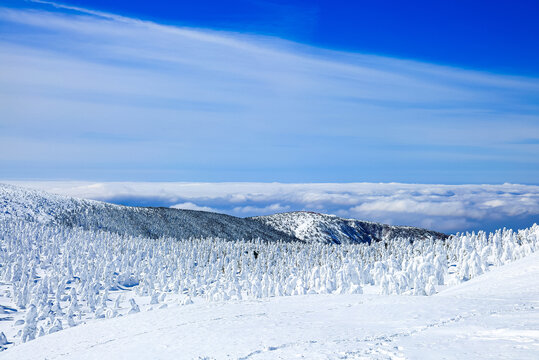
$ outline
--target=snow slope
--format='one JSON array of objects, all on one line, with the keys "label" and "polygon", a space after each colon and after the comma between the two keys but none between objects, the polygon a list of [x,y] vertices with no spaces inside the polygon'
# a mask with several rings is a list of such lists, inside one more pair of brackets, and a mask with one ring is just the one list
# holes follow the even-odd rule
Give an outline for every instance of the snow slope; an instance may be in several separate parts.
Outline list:
[{"label": "snow slope", "polygon": [[443,239],[447,236],[438,232],[412,227],[402,226],[394,226],[372,222],[341,218],[336,216],[303,211],[301,212],[290,212],[252,218],[270,226],[277,230],[285,233],[307,242],[321,242],[341,244],[342,243],[356,243],[378,241],[385,241],[397,238],[413,238],[417,240],[429,238]]},{"label": "snow slope", "polygon": [[2,354],[2,359],[214,359],[425,359],[537,359],[539,355],[539,254],[533,254],[430,297],[367,295],[310,295],[217,303],[198,303],[145,312],[108,320],[100,320],[61,331],[12,348]]},{"label": "snow slope", "polygon": [[297,241],[297,239],[256,221],[222,214],[208,212],[167,208],[152,208],[123,206],[97,201],[67,197],[8,185],[0,184],[0,219],[10,219],[83,228],[89,230],[103,230],[133,236],[142,236],[151,238],[168,237],[183,239],[217,237],[230,240],[252,239],[259,238],[269,241]]},{"label": "snow slope", "polygon": [[260,238],[266,241],[296,241],[338,243],[358,243],[393,239],[398,237],[420,239],[432,238],[443,239],[445,235],[437,232],[411,227],[386,225],[377,223],[341,218],[335,216],[304,212],[293,212],[253,218],[242,218],[211,212],[164,208],[133,207],[116,205],[98,201],[73,198],[4,184],[0,184],[0,219],[19,219],[30,221],[80,227],[90,230],[104,230],[132,236],[141,236],[153,238],[168,237],[183,239],[194,237],[198,238],[217,237],[230,240],[235,240]]},{"label": "snow slope", "polygon": [[191,303],[266,299],[273,297],[331,294],[335,295],[370,294],[432,295],[449,286],[470,280],[494,268],[531,255],[539,248],[539,225],[517,231],[501,230],[494,233],[462,234],[443,240],[427,239],[420,241],[399,238],[387,243],[381,242],[338,245],[321,243],[246,241],[228,241],[213,238],[178,241],[172,238],[152,239],[57,225],[2,219],[0,226],[0,349],[9,351],[20,344],[51,335],[58,331],[88,324],[100,319],[112,319],[154,309]]}]

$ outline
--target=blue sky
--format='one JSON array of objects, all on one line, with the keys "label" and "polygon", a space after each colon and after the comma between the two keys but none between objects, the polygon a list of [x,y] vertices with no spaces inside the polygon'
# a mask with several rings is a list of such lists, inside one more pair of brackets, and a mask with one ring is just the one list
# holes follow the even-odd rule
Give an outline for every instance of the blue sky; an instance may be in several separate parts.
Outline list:
[{"label": "blue sky", "polygon": [[359,181],[433,183],[538,183],[539,81],[535,76],[537,49],[533,42],[537,25],[530,18],[529,3],[510,9],[495,3],[489,7],[439,4],[437,10],[424,4],[402,9],[393,3],[384,14],[381,8],[358,4],[351,8],[343,4],[315,3],[233,2],[228,5],[177,2],[173,9],[160,2],[150,5],[134,2],[71,2],[81,8],[37,2],[8,1],[0,13],[2,115],[0,120],[3,179],[72,179],[77,180],[349,182]]},{"label": "blue sky", "polygon": [[[357,1],[337,0],[325,1],[239,0],[217,1],[213,0],[183,1],[84,0],[67,0],[60,3],[175,25],[226,30],[247,33],[271,35],[319,47],[412,59],[473,69],[504,73],[539,76],[539,48],[537,44],[539,3],[533,0],[505,1],[494,0],[486,1],[445,0],[435,1],[421,0],[399,1]],[[15,7],[37,7],[18,0],[7,0]]]},{"label": "blue sky", "polygon": [[[457,1],[421,2],[291,2],[269,1],[196,2],[70,1],[59,3],[8,0],[0,3],[0,180],[80,180],[98,182],[225,182],[336,183],[499,184],[508,183],[539,185],[539,62],[537,2],[469,2]],[[319,209],[350,216],[372,216],[390,222],[421,222],[421,215],[411,219],[369,212],[358,202],[353,205],[364,212],[324,205]],[[534,218],[538,207],[535,196],[522,195],[528,210],[512,213]],[[183,202],[233,212],[234,207],[196,199]],[[278,209],[279,199],[252,205],[250,215],[257,209]],[[309,209],[310,203],[288,201],[287,210]],[[487,222],[472,217],[465,225],[471,228]],[[153,201],[137,198],[144,204],[164,204],[155,196]],[[497,204],[491,196],[474,204]],[[118,199],[114,193],[102,199]],[[377,211],[388,206],[378,203]]]},{"label": "blue sky", "polygon": [[[537,1],[421,1],[284,1],[244,0],[220,1],[205,0],[197,1],[172,1],[157,0],[152,2],[123,0],[110,1],[98,0],[68,0],[61,3],[171,24],[272,35],[321,47],[416,59],[485,70],[524,74],[539,74],[539,50],[536,44],[536,37],[539,31],[536,15],[539,10]],[[29,6],[18,1],[9,0],[15,6]]]}]

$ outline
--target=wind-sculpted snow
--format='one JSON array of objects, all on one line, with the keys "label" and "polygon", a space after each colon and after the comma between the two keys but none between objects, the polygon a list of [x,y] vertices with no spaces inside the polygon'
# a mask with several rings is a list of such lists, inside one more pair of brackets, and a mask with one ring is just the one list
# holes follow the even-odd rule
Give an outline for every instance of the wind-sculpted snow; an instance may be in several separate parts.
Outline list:
[{"label": "wind-sculpted snow", "polygon": [[448,237],[441,233],[413,227],[401,226],[394,226],[352,219],[346,219],[331,215],[322,214],[311,212],[289,212],[266,216],[256,217],[252,218],[270,226],[277,230],[288,234],[306,242],[321,242],[341,244],[344,243],[357,243],[377,241],[390,241],[397,238],[412,238],[415,240],[421,240],[429,238],[442,239]]},{"label": "wind-sculpted snow", "polygon": [[199,211],[164,208],[151,208],[122,206],[91,200],[79,199],[57,195],[0,184],[0,218],[17,219],[42,223],[65,225],[73,227],[81,227],[88,230],[104,230],[134,236],[143,236],[152,238],[171,237],[182,239],[208,237],[217,237],[230,240],[254,239],[259,238],[269,241],[299,241],[297,239],[257,221],[222,214]]},{"label": "wind-sculpted snow", "polygon": [[368,243],[335,245],[316,242],[309,243],[255,240],[236,242],[215,238],[179,240],[171,238],[153,239],[59,225],[4,219],[0,223],[0,293],[1,331],[7,336],[2,347],[26,341],[97,319],[123,316],[174,303],[189,304],[193,301],[223,301],[309,294],[355,294],[374,291],[382,294],[431,295],[444,287],[476,277],[494,266],[501,265],[532,253],[539,247],[539,225],[521,231],[501,230],[495,233],[461,234],[445,240],[430,238],[419,241],[409,238]]}]

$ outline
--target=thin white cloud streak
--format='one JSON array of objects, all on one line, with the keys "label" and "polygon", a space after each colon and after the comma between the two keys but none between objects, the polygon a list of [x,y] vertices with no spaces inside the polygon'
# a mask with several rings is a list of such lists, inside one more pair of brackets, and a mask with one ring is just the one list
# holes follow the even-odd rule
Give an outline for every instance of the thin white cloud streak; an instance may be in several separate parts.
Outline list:
[{"label": "thin white cloud streak", "polygon": [[205,211],[208,212],[219,212],[219,210],[211,208],[212,207],[203,206],[199,206],[191,202],[187,202],[183,203],[177,204],[170,206],[171,208],[187,210]]},{"label": "thin white cloud streak", "polygon": [[[273,168],[318,166],[321,171],[341,160],[340,166],[361,169],[363,158],[384,162],[386,166],[401,166],[403,153],[411,159],[427,159],[479,161],[520,161],[536,165],[536,154],[528,147],[512,144],[537,132],[539,85],[537,79],[496,75],[404,60],[318,49],[273,38],[170,26],[56,4],[60,12],[0,8],[0,20],[16,29],[4,35],[0,43],[0,85],[3,131],[0,138],[0,161],[24,161],[69,168],[74,160],[100,168],[100,175],[120,163],[129,164],[132,171],[142,164],[162,161],[155,173],[177,168],[211,169],[217,163],[232,168],[264,163]],[[481,155],[474,149],[458,152],[445,148],[437,154],[435,146],[471,146],[483,149]],[[420,150],[391,149],[391,144],[423,146]],[[135,140],[120,143],[108,140],[123,135]],[[317,146],[322,139],[332,139],[325,146]],[[101,134],[89,140],[87,133]]]},{"label": "thin white cloud streak", "polygon": [[335,214],[340,216],[395,224],[420,226],[448,232],[452,232],[496,226],[509,226],[517,221],[536,221],[539,217],[539,186],[511,184],[491,185],[447,185],[380,183],[337,183],[303,184],[262,183],[140,183],[120,182],[102,183],[80,182],[10,182],[9,183],[43,190],[59,194],[84,198],[116,201],[120,199],[132,203],[148,200],[178,208],[222,212],[238,216],[263,215],[286,211],[304,210]]}]

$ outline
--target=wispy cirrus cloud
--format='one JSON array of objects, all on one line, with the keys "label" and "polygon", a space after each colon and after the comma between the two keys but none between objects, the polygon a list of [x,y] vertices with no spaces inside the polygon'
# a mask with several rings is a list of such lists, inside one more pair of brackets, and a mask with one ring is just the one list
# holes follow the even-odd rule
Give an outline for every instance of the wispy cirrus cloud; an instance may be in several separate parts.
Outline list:
[{"label": "wispy cirrus cloud", "polygon": [[267,215],[279,212],[301,210],[314,211],[333,214],[345,217],[376,221],[392,224],[420,226],[447,232],[452,232],[483,229],[490,230],[503,227],[525,227],[539,220],[539,186],[511,184],[489,185],[447,185],[380,183],[344,183],[294,184],[272,183],[140,183],[118,182],[103,183],[81,182],[27,182],[11,183],[71,196],[102,200],[131,205],[164,206],[186,209],[221,212],[239,216]]},{"label": "wispy cirrus cloud", "polygon": [[123,16],[47,2],[36,2],[28,8],[0,8],[1,47],[0,58],[0,163],[5,178],[153,179],[183,180],[318,181],[491,182],[534,182],[539,176],[539,165],[535,147],[518,143],[538,133],[539,83],[537,79],[486,73],[400,59],[315,48],[275,38],[159,24]]}]

